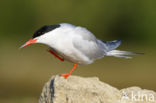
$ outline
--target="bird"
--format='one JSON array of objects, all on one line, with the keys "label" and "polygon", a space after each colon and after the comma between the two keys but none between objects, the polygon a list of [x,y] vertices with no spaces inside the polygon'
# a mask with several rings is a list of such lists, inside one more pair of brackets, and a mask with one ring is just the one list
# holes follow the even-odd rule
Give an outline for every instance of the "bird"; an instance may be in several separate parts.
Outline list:
[{"label": "bird", "polygon": [[34,33],[31,39],[21,46],[20,48],[22,48],[35,43],[39,43],[47,45],[51,48],[48,49],[48,51],[61,61],[63,61],[65,60],[73,63],[74,65],[70,72],[68,73],[61,74],[61,76],[62,76],[66,79],[69,77],[79,64],[80,65],[85,65],[92,64],[95,60],[100,59],[106,56],[111,56],[121,58],[125,58],[127,59],[132,57],[126,55],[133,55],[142,54],[133,52],[119,50],[115,49],[120,46],[121,42],[121,40],[105,41],[99,39],[95,37],[95,35],[87,29],[85,27],[77,26],[67,23],[59,23],[61,24],[47,25],[43,26],[34,32]]}]

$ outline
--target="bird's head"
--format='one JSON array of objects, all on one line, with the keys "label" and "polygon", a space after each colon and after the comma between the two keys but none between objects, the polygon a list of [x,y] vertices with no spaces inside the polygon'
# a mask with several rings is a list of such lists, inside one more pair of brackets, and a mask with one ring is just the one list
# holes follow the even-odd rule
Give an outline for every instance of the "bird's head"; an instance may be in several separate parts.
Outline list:
[{"label": "bird's head", "polygon": [[30,40],[29,40],[19,48],[22,48],[35,43],[40,43],[47,44],[47,46],[50,41],[50,39],[51,35],[52,37],[51,32],[55,30],[55,29],[60,27],[59,23],[58,25],[47,25],[42,27],[35,32]]}]

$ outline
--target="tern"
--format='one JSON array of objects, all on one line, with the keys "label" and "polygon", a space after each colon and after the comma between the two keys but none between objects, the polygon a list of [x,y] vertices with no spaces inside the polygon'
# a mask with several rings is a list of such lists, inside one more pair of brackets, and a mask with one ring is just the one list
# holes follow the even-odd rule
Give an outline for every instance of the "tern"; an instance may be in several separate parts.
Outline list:
[{"label": "tern", "polygon": [[121,43],[121,40],[105,41],[100,40],[95,37],[94,34],[85,28],[80,26],[76,26],[71,24],[65,23],[60,23],[62,24],[50,25],[46,25],[37,30],[33,35],[31,39],[26,42],[25,44],[20,47],[21,48],[25,47],[31,44],[37,43],[41,43],[49,46],[50,48],[48,51],[60,60],[62,61],[66,60],[70,62],[74,63],[74,65],[72,69],[69,73],[61,74],[64,78],[68,78],[77,66],[78,64],[81,65],[85,65],[93,63],[95,60],[103,58],[105,56],[112,56],[122,58],[132,58],[126,55],[132,55],[141,54],[139,53],[132,52],[126,51],[116,50],[117,46],[118,48]]}]

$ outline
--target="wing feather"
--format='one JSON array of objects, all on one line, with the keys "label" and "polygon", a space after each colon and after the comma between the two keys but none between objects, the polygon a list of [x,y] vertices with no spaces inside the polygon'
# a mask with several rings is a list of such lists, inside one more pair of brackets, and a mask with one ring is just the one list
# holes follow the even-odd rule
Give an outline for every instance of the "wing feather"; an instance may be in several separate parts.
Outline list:
[{"label": "wing feather", "polygon": [[90,40],[83,39],[82,37],[79,38],[75,39],[73,42],[74,47],[86,56],[90,59],[92,59],[92,60],[100,58],[104,56],[104,53],[102,49],[98,46],[97,42],[96,42],[93,40],[88,39]]}]

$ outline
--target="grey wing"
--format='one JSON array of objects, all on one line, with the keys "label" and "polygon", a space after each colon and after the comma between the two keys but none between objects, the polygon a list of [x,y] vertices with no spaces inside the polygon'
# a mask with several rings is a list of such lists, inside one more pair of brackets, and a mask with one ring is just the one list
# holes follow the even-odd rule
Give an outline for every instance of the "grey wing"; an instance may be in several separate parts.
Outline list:
[{"label": "grey wing", "polygon": [[109,51],[113,50],[120,46],[121,42],[121,40],[116,40],[112,41],[103,41],[103,43],[107,46],[108,50]]},{"label": "grey wing", "polygon": [[73,40],[73,46],[78,50],[84,55],[90,59],[91,60],[93,60],[103,57],[105,53],[104,52],[99,46],[95,40],[87,39],[89,40],[81,38],[76,38],[78,39]]},{"label": "grey wing", "polygon": [[121,40],[107,41],[105,41],[97,40],[98,43],[101,47],[101,49],[102,47],[105,52],[108,52],[117,48],[117,46],[118,48],[121,43]]},{"label": "grey wing", "polygon": [[83,27],[81,27],[79,26],[75,28],[76,33],[74,33],[80,36],[85,40],[91,41],[95,41],[96,43],[96,38],[90,31]]}]

